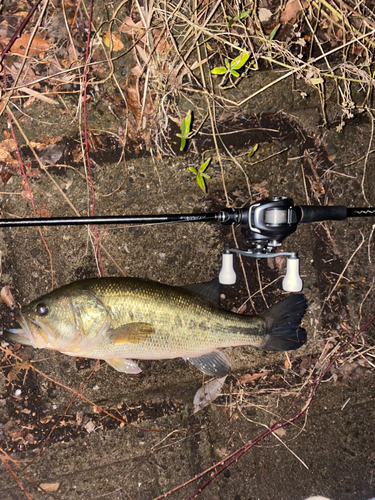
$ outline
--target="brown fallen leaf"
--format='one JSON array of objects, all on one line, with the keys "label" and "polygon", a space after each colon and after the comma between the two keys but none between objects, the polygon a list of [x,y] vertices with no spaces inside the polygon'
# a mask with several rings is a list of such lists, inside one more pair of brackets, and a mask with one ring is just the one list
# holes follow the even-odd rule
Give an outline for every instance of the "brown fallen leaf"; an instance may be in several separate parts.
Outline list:
[{"label": "brown fallen leaf", "polygon": [[272,12],[269,9],[265,8],[259,8],[258,11],[258,16],[259,20],[261,23],[265,23],[269,21],[270,20],[272,16]]},{"label": "brown fallen leaf", "polygon": [[[28,53],[29,56],[43,58],[50,45],[49,42],[41,38],[34,36],[31,43]],[[30,41],[31,35],[27,33],[23,33],[13,44],[10,49],[10,52],[15,54],[24,55],[26,54],[26,49]]]},{"label": "brown fallen leaf", "polygon": [[[261,197],[267,198],[269,195],[265,185],[266,187],[267,181],[265,180],[260,183],[254,184],[251,187],[252,191],[254,191],[259,193],[262,195]],[[259,199],[256,195],[255,197],[255,201],[257,201]]]},{"label": "brown fallen leaf", "polygon": [[131,17],[127,16],[124,20],[122,25],[120,26],[119,31],[122,33],[127,33],[132,35],[135,33],[141,34],[144,30],[144,26],[141,20],[135,24]]},{"label": "brown fallen leaf", "polygon": [[31,366],[30,362],[29,360],[25,360],[19,363],[17,362],[11,369],[6,378],[8,382],[12,382],[16,380],[18,380],[21,370],[28,370]]},{"label": "brown fallen leaf", "polygon": [[[286,432],[285,428],[280,428],[276,430],[275,429],[274,434],[275,434],[281,438],[282,437],[286,434]],[[270,424],[270,428],[278,422],[275,420],[271,420]]]},{"label": "brown fallen leaf", "polygon": [[3,286],[0,292],[0,297],[5,304],[12,310],[16,308],[17,306],[15,301],[10,290],[10,286]]},{"label": "brown fallen leaf", "polygon": [[60,485],[59,483],[41,483],[38,487],[48,493],[57,491]]},{"label": "brown fallen leaf", "polygon": [[264,372],[252,374],[245,374],[239,378],[237,382],[236,383],[237,387],[239,385],[244,385],[252,382],[260,378],[262,378],[268,375],[271,372],[265,371]]},{"label": "brown fallen leaf", "polygon": [[46,204],[42,204],[35,212],[43,218],[50,217],[51,214],[49,210],[45,208],[46,206]]},{"label": "brown fallen leaf", "polygon": [[298,0],[288,0],[288,1],[282,13],[281,12],[280,20],[282,23],[286,23],[290,21],[296,17],[302,9],[302,8],[304,4],[302,1]]},{"label": "brown fallen leaf", "polygon": [[[113,52],[123,50],[124,46],[121,40],[118,36],[113,33],[106,32],[103,36],[103,41],[105,45],[109,48],[111,47]],[[112,40],[112,47],[111,44],[111,38]]]},{"label": "brown fallen leaf", "polygon": [[16,149],[16,142],[15,140],[11,138],[8,138],[0,142],[0,148],[1,148],[9,152],[15,151]]},{"label": "brown fallen leaf", "polygon": [[1,142],[0,144],[0,162],[11,164],[15,163],[14,164],[18,165],[18,162],[10,155],[9,150],[9,141],[4,141],[2,142],[7,142],[6,147],[3,147]]},{"label": "brown fallen leaf", "polygon": [[138,126],[140,126],[141,122],[142,107],[140,103],[138,90],[133,82],[129,80],[129,83],[125,87],[126,98],[129,109],[133,115]]}]

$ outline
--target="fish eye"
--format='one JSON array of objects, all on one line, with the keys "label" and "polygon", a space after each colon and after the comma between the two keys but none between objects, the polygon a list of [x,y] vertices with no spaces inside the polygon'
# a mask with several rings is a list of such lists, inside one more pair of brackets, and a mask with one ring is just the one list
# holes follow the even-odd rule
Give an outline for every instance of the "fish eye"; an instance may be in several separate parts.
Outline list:
[{"label": "fish eye", "polygon": [[44,303],[39,303],[36,307],[36,311],[39,316],[45,316],[49,311],[49,310],[48,306]]}]

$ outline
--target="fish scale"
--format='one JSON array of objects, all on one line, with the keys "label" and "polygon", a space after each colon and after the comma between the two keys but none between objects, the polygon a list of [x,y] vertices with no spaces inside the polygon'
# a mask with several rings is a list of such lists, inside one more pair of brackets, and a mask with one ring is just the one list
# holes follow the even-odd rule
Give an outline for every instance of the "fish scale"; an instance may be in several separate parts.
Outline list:
[{"label": "fish scale", "polygon": [[[106,293],[94,282],[93,289],[97,295],[111,312],[111,327],[115,328],[130,322],[144,322],[152,324],[156,331],[143,342],[133,345],[111,345],[105,338],[92,353],[93,357],[107,356],[111,353],[123,357],[134,357],[140,359],[156,359],[182,357],[192,357],[211,352],[213,348],[252,344],[256,346],[266,329],[266,321],[262,318],[258,318],[255,325],[255,319],[228,312],[204,301],[202,298],[180,288],[162,287],[159,283],[145,282],[132,282],[128,283],[121,282],[112,287],[109,300]],[[255,330],[250,339],[249,330]],[[129,315],[130,310],[133,314],[131,319]],[[130,288],[129,284],[134,285],[134,289]]]}]

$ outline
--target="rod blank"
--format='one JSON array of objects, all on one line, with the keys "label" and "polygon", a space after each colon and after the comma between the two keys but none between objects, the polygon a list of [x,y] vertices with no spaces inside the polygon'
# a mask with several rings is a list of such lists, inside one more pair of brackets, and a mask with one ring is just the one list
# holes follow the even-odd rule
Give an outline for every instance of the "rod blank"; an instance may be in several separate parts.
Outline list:
[{"label": "rod blank", "polygon": [[219,214],[213,213],[198,213],[196,214],[178,214],[156,215],[134,216],[109,216],[87,217],[71,217],[49,218],[6,219],[0,219],[0,227],[21,227],[44,226],[79,225],[120,224],[155,224],[162,223],[185,222],[196,222],[215,221],[219,219]]}]

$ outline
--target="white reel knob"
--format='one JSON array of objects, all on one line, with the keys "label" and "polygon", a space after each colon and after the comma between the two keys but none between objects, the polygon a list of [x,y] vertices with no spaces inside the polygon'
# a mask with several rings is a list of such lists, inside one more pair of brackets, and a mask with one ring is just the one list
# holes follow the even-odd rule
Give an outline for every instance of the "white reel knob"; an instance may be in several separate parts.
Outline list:
[{"label": "white reel knob", "polygon": [[298,292],[302,290],[303,284],[299,274],[299,260],[297,256],[292,256],[287,259],[286,271],[286,275],[282,283],[282,287],[284,291],[291,292]]},{"label": "white reel knob", "polygon": [[222,256],[222,266],[221,270],[219,274],[219,281],[221,284],[230,285],[235,284],[236,280],[236,274],[233,267],[233,254],[231,253],[224,253]]}]

